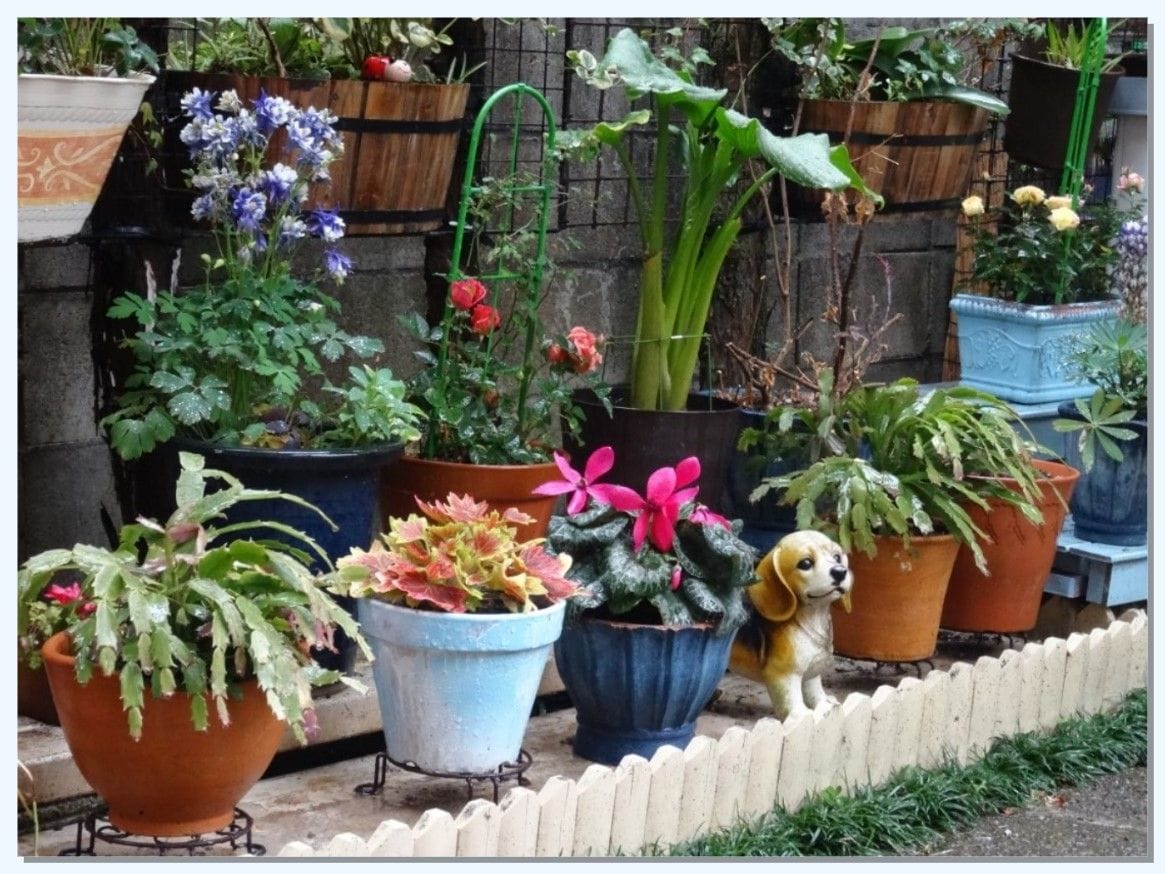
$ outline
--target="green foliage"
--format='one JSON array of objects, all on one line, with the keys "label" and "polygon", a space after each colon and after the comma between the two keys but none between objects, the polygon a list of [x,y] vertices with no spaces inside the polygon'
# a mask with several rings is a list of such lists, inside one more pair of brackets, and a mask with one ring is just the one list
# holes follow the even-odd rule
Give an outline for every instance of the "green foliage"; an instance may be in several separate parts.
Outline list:
[{"label": "green foliage", "polygon": [[849,42],[845,39],[844,20],[839,18],[821,19],[806,18],[790,21],[783,19],[764,19],[772,37],[774,48],[800,68],[802,76],[801,96],[810,99],[903,101],[937,99],[970,104],[1004,117],[1009,111],[1005,103],[994,96],[965,84],[969,72],[963,54],[946,31],[935,28],[912,30],[897,26],[881,28],[876,38]]},{"label": "green foliage", "polygon": [[133,28],[122,24],[119,18],[19,18],[18,23],[19,72],[85,76],[124,76],[145,71],[158,72],[158,58],[152,48],[140,40]]},{"label": "green foliage", "polygon": [[1097,445],[1109,458],[1118,463],[1125,459],[1118,441],[1135,440],[1139,435],[1137,431],[1123,426],[1131,422],[1137,415],[1136,410],[1123,407],[1121,398],[1106,395],[1103,389],[1098,388],[1087,400],[1078,398],[1073,401],[1080,418],[1056,418],[1052,423],[1055,430],[1062,433],[1077,433],[1078,446],[1084,471],[1089,473],[1095,464]]},{"label": "green foliage", "polygon": [[[309,536],[276,522],[256,521],[215,526],[210,523],[241,501],[283,499],[321,512],[300,498],[275,491],[249,489],[229,474],[204,468],[202,456],[180,453],[182,470],[176,485],[177,510],[163,524],[142,518],[122,528],[117,549],[82,545],[46,552],[29,559],[18,572],[18,634],[29,634],[30,611],[61,572],[80,577],[81,601],[93,607],[77,612],[66,628],[72,639],[78,681],[85,684],[95,670],[120,677],[122,699],[131,736],[140,737],[145,689],[158,698],[182,691],[190,697],[192,723],[197,730],[206,729],[210,704],[224,725],[228,720],[229,700],[238,681],[255,676],[276,716],[287,721],[303,743],[305,726],[311,725],[311,687],[343,679],[319,667],[307,653],[311,646],[330,646],[334,629],[339,626],[370,656],[353,618],[322,589],[304,563],[308,553],[275,542],[237,539],[244,531],[277,531],[292,537],[326,561],[326,555]],[[225,484],[215,492],[206,487],[217,479]]]},{"label": "green foliage", "polygon": [[420,424],[423,418],[421,410],[405,400],[406,386],[386,368],[374,369],[364,364],[364,367],[349,367],[350,381],[347,387],[327,387],[342,398],[342,405],[330,416],[334,424],[314,441],[316,446],[359,446],[388,443],[397,441],[410,442],[421,438]]},{"label": "green foliage", "polygon": [[867,856],[904,854],[983,816],[1030,804],[1035,795],[1054,792],[1061,785],[1084,785],[1100,776],[1146,765],[1148,750],[1147,695],[1143,689],[1129,696],[1119,711],[1061,722],[1050,735],[1027,733],[998,741],[984,757],[968,767],[949,761],[938,770],[905,769],[880,788],[867,787],[847,796],[834,786],[805,801],[793,814],[778,807],[759,820],[665,849],[655,848],[654,855],[750,857],[769,856]]},{"label": "green foliage", "polygon": [[[1094,19],[1077,31],[1075,22],[1069,22],[1063,27],[1051,19],[1046,24],[1043,33],[1046,43],[1043,53],[1046,60],[1050,63],[1076,70],[1082,69],[1090,42],[1098,40],[1106,47],[1109,34],[1120,27],[1120,23],[1102,29],[1100,20]],[[1122,54],[1117,56],[1104,59],[1100,70],[1101,74],[1108,73],[1117,67],[1126,55]],[[1094,29],[1101,30],[1099,36]]]},{"label": "green foliage", "polygon": [[[898,536],[908,545],[911,536],[941,529],[970,546],[980,569],[987,573],[980,543],[988,535],[972,522],[967,510],[970,505],[986,508],[988,497],[1012,504],[1036,524],[1043,519],[1033,502],[1037,498],[1036,471],[1030,459],[1031,446],[1025,443],[1012,425],[1018,421],[1012,409],[992,395],[963,387],[939,388],[923,393],[916,381],[904,378],[888,385],[859,386],[837,399],[823,399],[816,408],[778,408],[768,415],[777,422],[777,432],[799,440],[807,468],[763,480],[750,497],[755,502],[773,489],[783,490],[782,503],[796,506],[798,526],[827,530],[847,552],[855,547],[872,556],[876,550],[875,535]],[[1011,477],[1019,483],[1019,492],[1007,489],[993,477]]]},{"label": "green foliage", "polygon": [[[684,512],[675,527],[675,540],[670,553],[661,552],[648,543],[636,552],[631,541],[632,518],[606,504],[596,503],[574,516],[552,516],[547,540],[552,550],[572,556],[571,578],[582,584],[583,590],[568,605],[568,616],[603,607],[616,618],[649,604],[666,624],[712,623],[719,634],[730,634],[745,622],[744,589],[755,581],[756,552],[733,532],[715,524],[699,524],[689,520]],[[677,565],[684,572],[677,588],[671,587]]]},{"label": "green foliage", "polygon": [[[741,231],[743,209],[777,174],[808,187],[838,190],[851,186],[870,195],[842,147],[831,148],[824,134],[782,138],[771,133],[758,121],[722,105],[728,92],[696,85],[691,77],[695,65],[707,61],[702,53],[679,54],[672,40],[657,51],[629,28],[613,36],[601,61],[585,50],[570,50],[566,57],[578,76],[591,87],[604,90],[621,84],[629,102],[646,99],[650,108],[634,109],[621,121],[597,123],[593,128],[562,133],[557,144],[563,157],[589,160],[609,148],[624,167],[640,227],[643,254],[632,378],[632,405],[640,408],[677,410],[685,408],[716,283],[727,253]],[[652,142],[651,160],[646,170],[632,158],[629,141],[645,125]],[[764,173],[742,191],[736,186],[743,169],[754,157],[768,166]],[[680,198],[668,196],[677,178],[681,187]],[[674,238],[665,240],[668,225],[676,227]]]},{"label": "green foliage", "polygon": [[190,43],[183,42],[172,46],[169,59],[171,68],[211,73],[232,73],[246,75],[283,75],[300,78],[327,78],[329,71],[323,43],[307,20],[294,18],[253,18],[191,19],[188,24],[195,31]]},{"label": "green foliage", "polygon": [[1108,399],[1119,400],[1121,407],[1135,412],[1138,418],[1147,417],[1148,391],[1148,340],[1145,326],[1122,319],[1097,323],[1079,346],[1074,348],[1069,364],[1078,381],[1098,386]]}]

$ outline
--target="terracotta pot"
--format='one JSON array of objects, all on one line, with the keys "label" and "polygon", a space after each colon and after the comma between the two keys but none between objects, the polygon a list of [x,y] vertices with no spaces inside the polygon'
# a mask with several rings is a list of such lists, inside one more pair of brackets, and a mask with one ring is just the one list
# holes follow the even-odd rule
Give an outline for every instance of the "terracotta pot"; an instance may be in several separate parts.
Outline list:
[{"label": "terracotta pot", "polygon": [[405,456],[383,473],[381,481],[381,502],[385,519],[419,513],[414,496],[427,501],[446,498],[449,493],[468,494],[500,510],[512,506],[534,517],[536,521],[529,525],[517,526],[520,539],[545,538],[557,498],[532,495],[532,490],[543,483],[562,478],[554,463],[523,465],[480,465],[423,459]]},{"label": "terracotta pot", "polygon": [[98,669],[86,685],[77,683],[70,639],[64,631],[50,638],[41,650],[68,746],[80,773],[108,805],[111,824],[131,834],[153,836],[199,835],[223,828],[233,820],[235,805],[261,777],[276,753],[285,725],[274,716],[254,679],[240,685],[242,696],[229,702],[230,725],[224,728],[212,709],[205,733],[192,729],[189,698],[179,693],[168,699],[153,698],[147,689],[144,700],[142,738],[132,740],[120,699],[118,676],[103,677]]},{"label": "terracotta pot", "polygon": [[17,679],[18,715],[29,717],[50,725],[60,725],[59,718],[54,704],[46,670],[30,668],[23,659],[18,657]]},{"label": "terracotta pot", "polygon": [[[976,566],[970,548],[964,545],[960,547],[951,576],[940,624],[946,628],[969,631],[1012,632],[1028,631],[1035,626],[1046,581],[1056,556],[1057,540],[1067,512],[1067,506],[1080,473],[1072,467],[1054,462],[1036,460],[1034,465],[1047,476],[1039,481],[1040,499],[1037,505],[1045,518],[1042,525],[1033,524],[1013,507],[1001,501],[991,501],[990,512],[977,507],[967,509],[973,522],[988,533],[993,542],[982,544],[990,576],[984,576]],[[1018,483],[1013,479],[1000,477],[1000,482],[1013,491],[1018,491]]]},{"label": "terracotta pot", "polygon": [[832,609],[835,652],[854,658],[902,662],[926,659],[934,654],[945,595],[959,544],[950,534],[911,538],[908,550],[897,537],[876,537],[877,553],[872,559],[859,549],[850,553],[850,566],[853,573],[852,612],[848,614],[835,602]]}]

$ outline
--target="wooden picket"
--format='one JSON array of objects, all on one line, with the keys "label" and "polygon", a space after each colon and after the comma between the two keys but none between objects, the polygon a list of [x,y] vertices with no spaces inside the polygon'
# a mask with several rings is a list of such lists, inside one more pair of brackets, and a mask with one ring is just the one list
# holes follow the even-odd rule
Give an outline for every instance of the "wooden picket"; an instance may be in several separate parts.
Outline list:
[{"label": "wooden picket", "polygon": [[698,735],[684,750],[665,745],[649,760],[629,755],[615,768],[592,764],[577,781],[554,775],[537,791],[513,787],[498,804],[475,798],[455,816],[436,808],[424,812],[412,828],[395,820],[385,820],[366,841],[352,832],[335,835],[317,850],[302,840],[289,843],[278,852],[279,857],[441,857],[482,858],[632,855],[649,846],[664,848],[758,817],[778,804],[791,811],[830,785],[850,791],[881,783],[903,767],[933,768],[952,760],[967,764],[981,756],[997,738],[1033,731],[1048,731],[1065,718],[1111,710],[1132,690],[1144,687],[1147,675],[1148,627],[1145,611],[1134,611],[1102,628],[1034,643],[971,663],[957,662],[946,671],[932,670],[923,680],[904,678],[897,687],[882,685],[871,695],[852,693],[840,704],[783,721],[763,717],[750,729],[733,725],[718,739]]}]

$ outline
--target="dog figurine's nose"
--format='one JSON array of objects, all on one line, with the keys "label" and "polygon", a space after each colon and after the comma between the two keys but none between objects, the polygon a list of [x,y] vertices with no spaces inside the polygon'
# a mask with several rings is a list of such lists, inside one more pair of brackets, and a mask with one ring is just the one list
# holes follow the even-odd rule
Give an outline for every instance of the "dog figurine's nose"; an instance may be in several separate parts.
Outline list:
[{"label": "dog figurine's nose", "polygon": [[840,583],[845,580],[848,573],[848,571],[845,567],[839,566],[834,566],[830,571],[830,575],[836,583]]}]

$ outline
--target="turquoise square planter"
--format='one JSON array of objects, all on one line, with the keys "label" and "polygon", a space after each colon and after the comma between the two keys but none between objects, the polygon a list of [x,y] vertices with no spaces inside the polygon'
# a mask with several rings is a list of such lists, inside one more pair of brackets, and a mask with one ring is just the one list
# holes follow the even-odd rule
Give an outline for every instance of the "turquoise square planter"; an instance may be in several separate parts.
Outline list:
[{"label": "turquoise square planter", "polygon": [[957,332],[962,384],[991,393],[1004,400],[1025,405],[1067,400],[1088,395],[1093,388],[1074,380],[1068,366],[1069,357],[1082,338],[1098,322],[1115,320],[1121,304],[1117,299],[1093,302],[1052,305],[1030,305],[967,294],[957,294],[950,302],[951,309],[957,316]]}]

